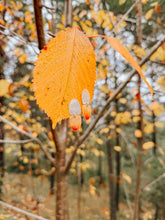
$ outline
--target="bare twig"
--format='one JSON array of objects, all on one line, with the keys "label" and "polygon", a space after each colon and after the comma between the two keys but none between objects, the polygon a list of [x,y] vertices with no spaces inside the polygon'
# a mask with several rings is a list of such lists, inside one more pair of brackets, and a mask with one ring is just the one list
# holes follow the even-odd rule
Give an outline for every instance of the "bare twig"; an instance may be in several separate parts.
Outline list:
[{"label": "bare twig", "polygon": [[[112,35],[112,34],[115,30],[117,27],[118,26],[120,25],[122,21],[127,19],[127,17],[131,11],[132,11],[136,4],[138,0],[136,0],[136,1],[128,10],[117,23],[114,24],[112,21],[111,14],[109,14],[109,17],[111,22],[113,26],[112,30],[110,31],[110,35]],[[106,41],[105,39],[104,39],[99,47],[100,48],[103,46]],[[136,22],[134,19],[135,22],[133,23],[137,23]]]},{"label": "bare twig", "polygon": [[6,30],[10,33],[5,33],[4,31],[0,30],[0,34],[1,33],[9,37],[13,37],[15,40],[20,41],[18,42],[24,45],[28,45],[32,48],[36,55],[37,54],[38,56],[38,53],[30,42],[28,42],[20,35],[19,35],[13,31],[9,30],[8,28],[1,24],[0,23],[0,27],[4,30]]},{"label": "bare twig", "polygon": [[56,11],[56,8],[50,7],[43,4],[40,6],[43,7],[49,10],[52,10]]},{"label": "bare twig", "polygon": [[33,141],[33,139],[21,140],[1,140],[0,138],[0,143],[4,143],[13,144],[25,144]]},{"label": "bare twig", "polygon": [[123,186],[125,193],[127,204],[129,208],[132,218],[133,216],[133,211],[132,206],[130,201],[128,191],[125,183],[123,180]]},{"label": "bare twig", "polygon": [[[75,145],[75,148],[70,158],[66,167],[65,174],[67,174],[75,157],[77,150],[80,146],[89,136],[93,129],[96,125],[97,123],[103,115],[103,114],[106,110],[109,105],[123,89],[130,81],[133,76],[138,72],[134,69],[130,74],[126,81],[121,84],[116,90],[111,97],[107,100],[106,104],[102,108],[95,119],[89,126],[86,130],[84,134],[78,139]],[[139,65],[141,66],[145,64],[149,59],[154,52],[160,47],[163,42],[165,42],[165,36],[153,46],[148,54],[140,61]]]},{"label": "bare twig", "polygon": [[55,160],[49,153],[45,147],[40,140],[32,135],[32,134],[27,132],[20,129],[9,121],[1,116],[0,115],[0,120],[9,125],[15,130],[20,133],[25,135],[31,139],[39,144],[41,149],[46,156],[50,161],[52,163],[55,165]]},{"label": "bare twig", "polygon": [[164,173],[161,175],[156,179],[150,183],[146,185],[143,189],[144,190],[150,190],[151,187],[163,178],[165,178],[165,173]]},{"label": "bare twig", "polygon": [[136,1],[128,10],[122,17],[119,21],[119,22],[116,23],[111,31],[112,34],[113,30],[114,32],[116,28],[120,25],[122,21],[126,19],[129,14],[133,9],[137,3],[139,1],[137,0]]},{"label": "bare twig", "polygon": [[52,37],[54,37],[52,38],[56,37],[56,35],[52,33],[48,32],[47,34]]},{"label": "bare twig", "polygon": [[49,220],[47,219],[42,217],[31,213],[23,210],[19,208],[16,207],[4,202],[0,201],[0,205],[2,205],[14,210],[14,211],[18,212],[27,216],[31,216],[29,217],[34,218],[40,220]]}]

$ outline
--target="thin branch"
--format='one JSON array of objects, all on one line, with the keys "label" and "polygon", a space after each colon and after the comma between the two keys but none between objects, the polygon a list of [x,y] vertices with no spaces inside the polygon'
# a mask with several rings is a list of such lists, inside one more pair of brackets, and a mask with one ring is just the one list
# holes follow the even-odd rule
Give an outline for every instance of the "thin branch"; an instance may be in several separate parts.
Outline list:
[{"label": "thin branch", "polygon": [[33,139],[21,140],[1,140],[0,138],[0,143],[4,143],[13,144],[24,144],[34,141]]},{"label": "thin branch", "polygon": [[0,120],[9,125],[15,130],[20,133],[25,135],[31,139],[39,144],[41,149],[46,156],[50,161],[52,163],[55,165],[55,160],[49,153],[46,148],[39,139],[35,137],[31,134],[18,128],[18,127],[13,124],[6,119],[1,116],[0,115]]},{"label": "thin branch", "polygon": [[41,7],[43,7],[49,10],[53,10],[56,11],[56,8],[45,6],[47,5],[42,4]]},{"label": "thin branch", "polygon": [[150,188],[151,187],[163,178],[165,178],[165,173],[164,173],[161,175],[156,179],[150,183],[146,185],[143,189],[144,190],[149,190]]},{"label": "thin branch", "polygon": [[47,219],[42,217],[31,213],[18,208],[7,203],[0,201],[0,205],[2,205],[14,210],[15,211],[19,213],[23,214],[27,216],[31,216],[29,217],[34,218],[40,220],[49,220]]},{"label": "thin branch", "polygon": [[28,45],[27,44],[32,48],[36,55],[37,54],[38,56],[38,53],[33,46],[32,43],[31,43],[27,41],[20,35],[19,35],[13,31],[9,30],[8,28],[1,24],[0,23],[0,27],[3,29],[8,31],[10,33],[5,33],[5,32],[0,30],[0,34],[1,33],[7,36],[7,37],[11,37],[18,41],[20,41],[18,42],[24,45]]},{"label": "thin branch", "polygon": [[[130,81],[133,76],[138,72],[134,69],[130,74],[126,81],[121,84],[116,90],[111,97],[107,100],[106,104],[102,108],[95,119],[89,126],[86,130],[84,134],[78,139],[75,145],[75,148],[68,162],[66,167],[65,174],[67,174],[75,157],[77,151],[80,146],[89,136],[93,129],[96,125],[97,123],[103,115],[103,114],[106,110],[109,105],[123,89]],[[140,61],[139,65],[141,66],[145,64],[149,59],[154,52],[161,46],[164,41],[165,43],[165,37],[162,38],[162,39],[155,44],[147,55]]]},{"label": "thin branch", "polygon": [[125,193],[127,204],[129,208],[132,218],[133,216],[133,211],[132,206],[130,201],[128,191],[125,183],[123,180],[123,186]]},{"label": "thin branch", "polygon": [[[113,27],[111,31],[110,30],[110,35],[112,35],[112,34],[117,27],[117,26],[121,24],[122,21],[127,19],[127,17],[131,11],[132,11],[136,4],[138,0],[136,0],[136,1],[128,10],[117,23],[113,24],[113,21],[112,23]],[[98,49],[102,47],[106,41],[105,39],[104,39]],[[112,21],[111,16],[109,16],[111,21]],[[136,24],[136,21],[135,22]]]},{"label": "thin branch", "polygon": [[139,1],[137,0],[136,1],[128,10],[122,17],[119,21],[119,22],[116,23],[111,31],[111,33],[120,25],[122,21],[126,19],[129,14],[133,9],[137,3]]},{"label": "thin branch", "polygon": [[52,38],[56,37],[56,35],[52,33],[48,32],[47,34],[52,37],[54,37]]}]

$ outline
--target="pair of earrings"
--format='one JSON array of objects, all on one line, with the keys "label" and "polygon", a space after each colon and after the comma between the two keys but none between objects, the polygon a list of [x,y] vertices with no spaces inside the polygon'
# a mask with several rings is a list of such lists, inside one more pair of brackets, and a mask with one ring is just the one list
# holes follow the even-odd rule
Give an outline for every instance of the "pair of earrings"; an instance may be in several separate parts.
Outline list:
[{"label": "pair of earrings", "polygon": [[[76,131],[80,128],[81,124],[81,118],[80,113],[81,115],[81,109],[79,101],[76,99],[72,99],[69,105],[69,112],[71,116],[70,119],[70,125],[72,129],[72,130]],[[84,89],[82,93],[82,104],[83,102],[82,111],[83,115],[86,120],[89,120],[91,116],[91,112],[90,99],[90,95],[88,90],[86,89]]]}]

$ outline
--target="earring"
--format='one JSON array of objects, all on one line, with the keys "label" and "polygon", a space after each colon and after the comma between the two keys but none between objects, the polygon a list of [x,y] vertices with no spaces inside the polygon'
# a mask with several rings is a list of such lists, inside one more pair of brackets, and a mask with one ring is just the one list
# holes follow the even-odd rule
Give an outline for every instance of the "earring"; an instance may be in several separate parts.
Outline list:
[{"label": "earring", "polygon": [[81,115],[81,109],[80,104],[77,99],[72,99],[69,105],[69,112],[71,116],[70,119],[70,125],[72,129],[72,130],[76,131],[80,128],[81,124],[81,118],[80,113]]},{"label": "earring", "polygon": [[87,89],[84,89],[82,93],[82,102],[83,104],[82,109],[83,115],[86,120],[89,120],[91,116],[91,112],[90,99],[90,95]]}]

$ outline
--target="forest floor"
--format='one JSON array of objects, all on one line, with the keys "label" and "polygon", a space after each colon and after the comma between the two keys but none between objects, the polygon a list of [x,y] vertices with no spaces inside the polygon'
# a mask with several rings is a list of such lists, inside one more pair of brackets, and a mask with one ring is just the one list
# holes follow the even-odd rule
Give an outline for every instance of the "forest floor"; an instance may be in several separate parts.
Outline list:
[{"label": "forest floor", "polygon": [[[6,173],[4,179],[4,184],[3,191],[4,195],[3,197],[3,201],[14,206],[34,214],[39,215],[47,219],[54,220],[55,206],[55,195],[49,195],[49,180],[45,177],[33,177],[28,175],[20,174],[10,174]],[[109,197],[108,186],[97,189],[95,195],[90,195],[88,187],[83,187],[81,194],[81,201],[80,210],[81,220],[90,220],[92,219],[107,220],[109,216],[109,211],[108,207],[109,201]],[[78,185],[68,185],[68,220],[78,220]],[[0,205],[0,220],[3,219],[10,220],[14,219],[23,220],[32,219],[34,218],[29,218],[24,215],[7,208]],[[125,211],[128,212],[128,210]]]}]

